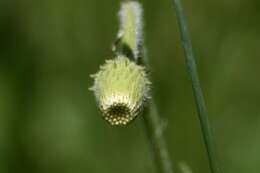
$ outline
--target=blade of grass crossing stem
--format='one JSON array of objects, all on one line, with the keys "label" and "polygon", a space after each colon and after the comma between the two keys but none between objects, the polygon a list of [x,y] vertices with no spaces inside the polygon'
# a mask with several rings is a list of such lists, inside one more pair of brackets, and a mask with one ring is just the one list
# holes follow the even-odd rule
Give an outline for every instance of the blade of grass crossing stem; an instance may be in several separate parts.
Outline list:
[{"label": "blade of grass crossing stem", "polygon": [[220,173],[220,170],[218,166],[218,162],[216,154],[215,145],[212,134],[210,125],[204,100],[203,95],[198,76],[197,69],[195,61],[193,54],[191,41],[189,37],[188,28],[184,12],[181,4],[181,0],[173,0],[173,4],[174,4],[178,23],[180,32],[182,45],[184,49],[186,65],[187,65],[187,69],[191,79],[192,83],[193,92],[195,99],[196,104],[201,128],[204,141],[207,152],[209,162],[209,166],[212,173]]}]

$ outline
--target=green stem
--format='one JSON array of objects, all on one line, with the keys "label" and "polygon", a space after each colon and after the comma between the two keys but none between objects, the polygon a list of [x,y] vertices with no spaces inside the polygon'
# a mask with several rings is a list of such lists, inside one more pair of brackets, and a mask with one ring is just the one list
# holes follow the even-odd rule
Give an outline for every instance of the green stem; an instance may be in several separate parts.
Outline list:
[{"label": "green stem", "polygon": [[[148,65],[147,58],[144,54],[143,47],[142,20],[142,10],[141,6],[138,2],[134,1],[123,1],[121,7],[120,14],[119,12],[120,18],[120,24],[121,24],[117,42],[116,43],[114,49],[117,54],[122,54],[133,60],[137,63],[141,62],[147,67]],[[161,173],[173,173],[172,167],[165,141],[162,131],[161,123],[154,100],[153,101],[152,97],[144,112],[144,122],[145,128],[153,150],[154,158],[157,170]]]},{"label": "green stem", "polygon": [[152,145],[156,167],[158,172],[163,173],[173,173],[173,171],[171,162],[166,144],[163,134],[163,129],[162,127],[160,118],[155,104],[153,98],[144,112],[144,122],[147,134],[148,137]]},{"label": "green stem", "polygon": [[124,1],[126,2],[122,2],[120,12],[119,10],[120,23],[120,27],[114,49],[115,53],[127,56],[128,58],[135,61],[140,61],[138,60],[141,55],[142,51],[143,40],[142,25],[142,9],[139,3],[134,1]]},{"label": "green stem", "polygon": [[204,100],[202,90],[200,84],[195,61],[193,54],[191,41],[189,37],[188,28],[185,17],[184,12],[181,5],[181,1],[179,0],[173,0],[173,1],[175,7],[177,19],[180,31],[182,45],[184,49],[186,65],[187,65],[187,69],[190,76],[192,82],[192,86],[196,104],[197,110],[204,141],[208,156],[210,169],[212,173],[220,173],[220,170],[218,166],[218,162],[216,154],[215,145],[212,134],[212,131],[210,125]]}]

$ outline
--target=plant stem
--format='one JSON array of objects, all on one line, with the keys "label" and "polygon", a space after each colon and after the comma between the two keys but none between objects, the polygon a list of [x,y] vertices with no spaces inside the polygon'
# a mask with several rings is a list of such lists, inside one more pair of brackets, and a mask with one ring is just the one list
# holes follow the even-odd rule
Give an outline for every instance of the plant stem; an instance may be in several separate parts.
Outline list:
[{"label": "plant stem", "polygon": [[138,2],[134,1],[124,1],[121,3],[121,7],[119,13],[120,24],[120,28],[114,48],[115,53],[119,55],[124,55],[126,56],[131,60],[138,62],[140,57],[142,53],[143,43],[142,22],[142,10],[141,6]]},{"label": "plant stem", "polygon": [[210,125],[204,100],[202,90],[200,84],[195,60],[193,54],[191,41],[189,37],[188,28],[185,16],[181,4],[181,0],[173,0],[173,3],[175,7],[177,19],[179,27],[181,38],[181,40],[185,55],[185,60],[187,67],[188,72],[190,76],[192,83],[193,94],[194,94],[199,119],[203,137],[208,157],[210,169],[212,173],[220,173],[220,170],[218,166],[218,162],[216,154],[215,145],[212,134],[212,131]]},{"label": "plant stem", "polygon": [[144,112],[144,122],[147,134],[148,137],[151,142],[153,150],[155,162],[157,169],[158,172],[163,173],[173,173],[173,171],[171,162],[168,151],[163,134],[163,129],[161,125],[161,121],[159,115],[157,111],[157,108],[155,104],[153,98]]},{"label": "plant stem", "polygon": [[[120,18],[120,30],[118,35],[118,39],[115,45],[114,49],[117,54],[123,54],[137,63],[141,63],[148,67],[147,57],[144,54],[143,46],[142,19],[142,10],[141,6],[138,2],[134,1],[122,1],[121,9],[119,14]],[[153,150],[154,158],[157,170],[161,173],[173,173],[171,163],[162,130],[160,118],[158,114],[156,106],[152,98],[144,111],[144,115],[143,117],[145,128]]]}]

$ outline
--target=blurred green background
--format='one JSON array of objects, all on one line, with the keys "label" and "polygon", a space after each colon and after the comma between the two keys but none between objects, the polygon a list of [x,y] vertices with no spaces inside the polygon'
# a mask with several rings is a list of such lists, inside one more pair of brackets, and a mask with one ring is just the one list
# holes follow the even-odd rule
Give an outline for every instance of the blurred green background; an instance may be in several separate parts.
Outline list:
[{"label": "blurred green background", "polygon": [[[95,73],[104,60],[112,57],[111,45],[115,38],[118,28],[117,12],[120,4],[118,0],[0,0],[0,173],[93,173],[134,173],[155,172],[152,155],[143,127],[142,118],[138,118],[131,125],[121,128],[112,128],[103,120],[97,108],[93,94],[88,89],[93,82],[89,75]],[[183,0],[189,23],[193,45],[210,118],[215,134],[218,155],[223,172],[260,173],[260,101],[259,63],[260,27],[260,0]],[[209,169],[191,90],[191,84],[185,68],[182,49],[171,0],[141,0],[144,8],[146,46],[149,54],[154,96],[161,116],[168,124],[165,134],[175,169],[180,173],[179,163],[184,161],[191,167],[194,173],[208,173]]]}]

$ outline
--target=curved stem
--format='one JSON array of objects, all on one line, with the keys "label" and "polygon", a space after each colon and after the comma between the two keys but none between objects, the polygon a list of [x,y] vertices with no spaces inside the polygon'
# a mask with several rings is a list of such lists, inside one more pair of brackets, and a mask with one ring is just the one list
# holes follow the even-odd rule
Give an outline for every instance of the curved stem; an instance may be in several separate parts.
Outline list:
[{"label": "curved stem", "polygon": [[187,67],[188,72],[190,76],[192,83],[192,87],[195,100],[199,119],[203,137],[207,153],[208,156],[210,169],[212,173],[220,173],[220,170],[218,166],[218,162],[215,149],[215,144],[213,139],[212,132],[210,125],[206,108],[202,90],[200,84],[195,60],[193,54],[191,41],[189,37],[188,28],[185,16],[181,4],[181,0],[173,0],[173,3],[175,7],[177,19],[179,27],[181,38],[181,40],[185,55],[185,60]]},{"label": "curved stem", "polygon": [[142,24],[142,10],[141,6],[138,2],[132,1],[124,1],[121,3],[121,7],[119,13],[120,24],[120,28],[117,37],[117,39],[114,46],[114,50],[117,55],[124,55],[128,57],[130,59],[134,61],[138,62],[142,52],[143,41]]},{"label": "curved stem", "polygon": [[[147,67],[148,65],[147,58],[144,54],[143,46],[142,19],[142,10],[141,6],[138,2],[134,1],[123,1],[121,7],[119,15],[120,17],[120,30],[118,34],[118,39],[115,45],[114,50],[116,54],[123,54],[137,63],[143,63]],[[158,114],[156,106],[153,99],[151,99],[149,105],[145,108],[144,115],[144,122],[145,128],[153,150],[154,158],[157,170],[161,173],[173,173],[172,167],[165,141],[162,131],[161,123],[160,118]]]}]

